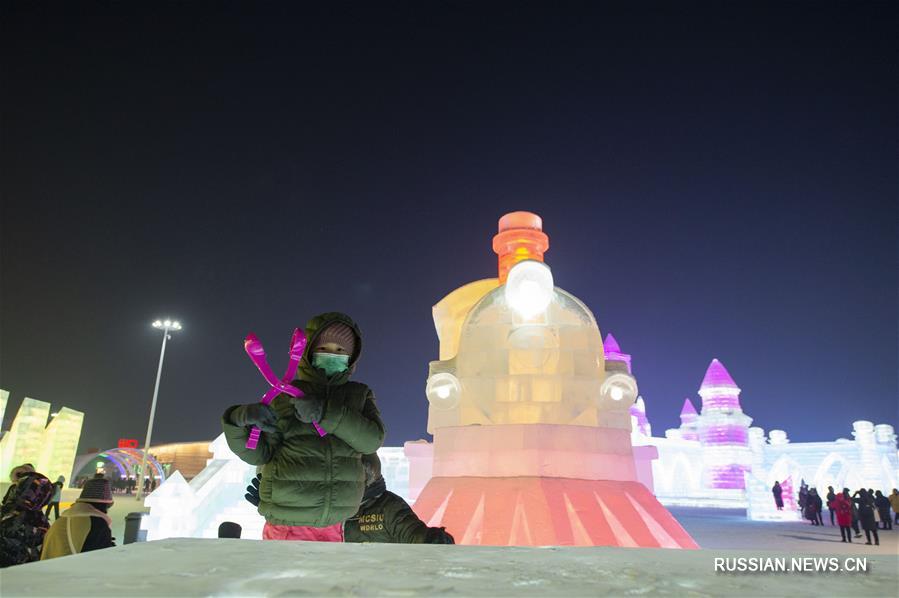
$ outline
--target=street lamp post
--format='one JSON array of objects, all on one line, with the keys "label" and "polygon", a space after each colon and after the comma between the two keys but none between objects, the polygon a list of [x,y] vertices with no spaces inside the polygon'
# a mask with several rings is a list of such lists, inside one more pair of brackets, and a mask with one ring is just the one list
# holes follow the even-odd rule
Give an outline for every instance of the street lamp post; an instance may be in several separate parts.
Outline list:
[{"label": "street lamp post", "polygon": [[136,482],[136,499],[140,501],[143,496],[143,483],[147,462],[147,458],[150,445],[160,382],[167,339],[170,338],[169,332],[175,330],[181,330],[181,324],[177,321],[166,320],[162,321],[156,319],[152,327],[163,330],[163,339],[155,385],[153,395],[146,437],[141,464]]}]

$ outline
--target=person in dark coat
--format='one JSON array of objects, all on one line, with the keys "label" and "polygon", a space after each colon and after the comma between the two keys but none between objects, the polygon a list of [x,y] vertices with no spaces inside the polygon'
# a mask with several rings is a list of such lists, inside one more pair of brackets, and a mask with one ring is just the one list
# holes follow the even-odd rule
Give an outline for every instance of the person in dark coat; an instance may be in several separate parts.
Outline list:
[{"label": "person in dark coat", "polygon": [[874,503],[880,517],[881,522],[883,525],[883,529],[888,530],[892,530],[892,519],[890,511],[891,507],[889,499],[878,489],[875,493]]},{"label": "person in dark coat", "polygon": [[782,497],[782,488],[779,481],[775,481],[775,483],[772,488],[772,492],[777,510],[783,510],[784,505]]},{"label": "person in dark coat", "polygon": [[836,512],[836,517],[841,533],[841,541],[852,543],[852,534],[851,527],[853,518],[852,515],[852,505],[848,495],[848,491],[835,496],[832,502],[834,511]]},{"label": "person in dark coat", "polygon": [[367,454],[362,457],[366,478],[366,488],[359,510],[355,515],[344,522],[344,536],[346,542],[415,543],[444,544],[454,544],[454,538],[442,527],[430,527],[420,520],[405,500],[386,489],[386,484],[381,474],[381,465],[377,454]]},{"label": "person in dark coat", "polygon": [[859,525],[859,515],[858,506],[850,495],[850,491],[848,488],[844,488],[844,493],[847,498],[850,502],[852,506],[852,527],[856,538],[860,538],[862,534],[861,533]]},{"label": "person in dark coat", "polygon": [[6,504],[10,498],[15,492],[16,487],[21,477],[22,477],[29,473],[33,473],[35,470],[33,465],[29,463],[25,463],[11,469],[9,477],[11,484],[3,498],[2,504]]},{"label": "person in dark coat", "polygon": [[858,508],[858,518],[861,525],[865,532],[867,545],[872,545],[871,537],[873,533],[875,545],[879,545],[879,537],[877,531],[877,524],[875,518],[875,507],[873,499],[866,489],[862,489],[853,494],[853,500]]},{"label": "person in dark coat", "polygon": [[813,515],[815,516],[815,525],[823,526],[823,520],[822,516],[823,508],[823,502],[816,489],[812,488],[809,493],[809,499],[812,503],[814,507]]},{"label": "person in dark coat", "polygon": [[818,513],[817,508],[816,493],[815,489],[811,489],[806,495],[805,500],[805,508],[803,512],[803,517],[811,522],[815,526],[819,525],[818,522]]},{"label": "person in dark coat", "polygon": [[826,496],[827,504],[829,511],[830,518],[832,527],[834,524],[835,509],[833,505],[833,501],[835,500],[836,496],[833,486],[828,486],[828,492]]},{"label": "person in dark coat", "polygon": [[12,472],[16,481],[6,494],[0,507],[0,568],[36,561],[39,559],[46,532],[50,526],[43,509],[52,496],[53,485],[47,477],[28,467],[21,466]]},{"label": "person in dark coat", "polygon": [[111,519],[106,513],[113,502],[110,480],[103,478],[95,478],[87,481],[84,485],[81,494],[72,507],[63,512],[50,528],[45,537],[40,559],[43,560],[116,546],[110,529]]},{"label": "person in dark coat", "polygon": [[61,498],[61,493],[64,486],[65,478],[64,476],[60,475],[55,483],[53,483],[53,491],[51,499],[47,505],[45,514],[49,520],[51,509],[55,511],[55,519],[59,519],[59,505]]}]

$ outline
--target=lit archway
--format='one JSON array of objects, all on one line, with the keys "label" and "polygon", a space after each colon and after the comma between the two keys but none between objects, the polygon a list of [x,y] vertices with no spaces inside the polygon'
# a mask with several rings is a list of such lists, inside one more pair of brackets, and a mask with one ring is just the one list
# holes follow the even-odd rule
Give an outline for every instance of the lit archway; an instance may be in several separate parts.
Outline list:
[{"label": "lit archway", "polygon": [[[81,456],[77,459],[73,469],[73,479],[77,479],[90,464],[98,459],[107,460],[115,466],[122,478],[135,476],[140,467],[143,457],[143,450],[117,447],[104,451]],[[155,471],[155,477],[159,477],[159,483],[163,482],[166,477],[165,470],[162,466],[152,455],[147,454],[147,463],[150,471]]]},{"label": "lit archway", "polygon": [[[850,470],[848,461],[841,454],[834,452],[830,452],[821,463],[816,472],[813,481],[815,486],[820,490],[831,486],[838,490],[842,489],[846,484],[848,474]],[[831,471],[835,466],[839,467],[835,472]]]}]

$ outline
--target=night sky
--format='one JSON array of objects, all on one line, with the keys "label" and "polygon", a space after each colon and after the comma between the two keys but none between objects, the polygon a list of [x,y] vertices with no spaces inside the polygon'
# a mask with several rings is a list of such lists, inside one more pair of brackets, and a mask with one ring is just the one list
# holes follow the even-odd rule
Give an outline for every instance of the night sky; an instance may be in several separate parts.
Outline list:
[{"label": "night sky", "polygon": [[357,319],[364,333],[363,355],[355,378],[373,387],[388,429],[387,446],[426,437],[428,361],[438,357],[430,306],[464,282],[497,275],[491,239],[501,214],[522,208],[540,213],[552,245],[546,257],[558,285],[582,299],[634,359],[634,368],[656,436],[677,424],[683,397],[694,397],[711,358],[720,358],[743,390],[741,405],[757,426],[785,429],[794,442],[850,437],[853,419],[899,425],[899,321],[897,317],[897,132],[899,128],[899,19],[895,2],[535,3],[432,2],[318,3],[84,2],[3,2],[0,37],[2,56],[0,386],[12,392],[4,429],[25,395],[86,412],[81,448],[114,446],[119,437],[144,438],[161,340],[151,321],[172,315],[185,325],[167,347],[153,443],[213,439],[226,406],[257,401],[267,386],[243,352],[243,336],[256,331],[282,371],[291,330],[318,312],[341,309]]}]

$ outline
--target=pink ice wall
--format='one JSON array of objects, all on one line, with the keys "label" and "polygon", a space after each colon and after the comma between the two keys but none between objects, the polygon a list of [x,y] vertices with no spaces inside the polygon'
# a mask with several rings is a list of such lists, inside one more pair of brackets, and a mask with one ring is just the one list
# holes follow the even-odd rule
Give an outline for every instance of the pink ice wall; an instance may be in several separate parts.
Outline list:
[{"label": "pink ice wall", "polygon": [[460,544],[509,545],[591,545],[678,548],[697,548],[697,544],[639,480],[647,473],[642,470],[658,454],[632,448],[628,430],[571,425],[522,424],[447,427],[436,430],[433,457],[433,475],[415,502],[414,511],[429,525],[444,525]]}]

